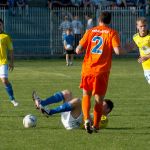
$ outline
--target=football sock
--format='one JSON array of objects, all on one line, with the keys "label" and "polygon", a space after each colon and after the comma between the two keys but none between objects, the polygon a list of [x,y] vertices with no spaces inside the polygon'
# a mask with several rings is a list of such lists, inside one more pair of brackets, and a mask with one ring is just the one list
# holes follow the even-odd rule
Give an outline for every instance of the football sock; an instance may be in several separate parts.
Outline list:
[{"label": "football sock", "polygon": [[101,119],[103,106],[103,103],[96,103],[94,107],[94,109],[93,113],[94,117],[93,126],[97,129],[99,129],[99,124]]},{"label": "football sock", "polygon": [[55,93],[53,96],[52,96],[45,99],[46,100],[41,101],[41,105],[44,106],[54,103],[57,103],[63,100],[64,98],[63,94],[60,92]]},{"label": "football sock", "polygon": [[9,83],[9,84],[5,86],[5,89],[9,96],[9,98],[11,101],[15,99],[14,97],[12,85]]},{"label": "football sock", "polygon": [[82,108],[84,119],[84,121],[88,119],[90,119],[90,107],[91,109],[90,96],[88,95],[84,95],[82,99]]},{"label": "football sock", "polygon": [[72,109],[72,105],[70,103],[66,102],[61,105],[55,108],[50,110],[49,113],[49,115],[51,115],[62,112],[71,111]]}]

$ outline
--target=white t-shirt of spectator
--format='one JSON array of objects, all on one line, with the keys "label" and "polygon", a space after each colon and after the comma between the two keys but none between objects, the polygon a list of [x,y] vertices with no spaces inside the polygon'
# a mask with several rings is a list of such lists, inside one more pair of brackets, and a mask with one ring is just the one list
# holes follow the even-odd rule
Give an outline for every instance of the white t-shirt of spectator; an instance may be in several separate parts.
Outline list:
[{"label": "white t-shirt of spectator", "polygon": [[81,34],[83,25],[82,25],[81,21],[77,20],[73,20],[72,23],[73,33],[76,34]]},{"label": "white t-shirt of spectator", "polygon": [[101,0],[91,0],[91,2],[92,2],[94,6],[99,6],[99,5],[101,2]]},{"label": "white t-shirt of spectator", "polygon": [[82,0],[71,0],[72,5],[77,6],[81,6],[82,2]]},{"label": "white t-shirt of spectator", "polygon": [[72,28],[72,25],[70,21],[63,21],[60,25],[59,29],[61,29],[64,34],[66,30],[66,29],[71,28]]},{"label": "white t-shirt of spectator", "polygon": [[87,30],[93,27],[93,19],[91,17],[89,20],[88,18],[87,25],[86,30]]},{"label": "white t-shirt of spectator", "polygon": [[123,1],[121,0],[116,0],[117,5],[121,5]]}]

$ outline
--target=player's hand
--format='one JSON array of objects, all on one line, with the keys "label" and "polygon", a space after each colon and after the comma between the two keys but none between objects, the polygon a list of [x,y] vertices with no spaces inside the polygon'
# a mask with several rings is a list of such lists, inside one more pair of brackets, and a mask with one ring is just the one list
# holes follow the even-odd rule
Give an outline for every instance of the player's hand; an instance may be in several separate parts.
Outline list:
[{"label": "player's hand", "polygon": [[10,63],[9,66],[9,71],[13,71],[14,67],[14,64]]},{"label": "player's hand", "polygon": [[139,63],[142,63],[149,59],[149,57],[145,56],[141,57],[139,57],[138,60]]}]

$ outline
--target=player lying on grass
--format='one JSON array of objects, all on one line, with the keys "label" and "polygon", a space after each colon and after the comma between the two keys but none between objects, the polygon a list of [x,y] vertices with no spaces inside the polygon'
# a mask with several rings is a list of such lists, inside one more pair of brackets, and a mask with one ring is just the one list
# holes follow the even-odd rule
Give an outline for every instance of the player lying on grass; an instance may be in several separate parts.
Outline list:
[{"label": "player lying on grass", "polygon": [[[63,91],[55,93],[53,96],[49,97],[42,101],[35,91],[33,91],[32,96],[35,106],[38,109],[44,114],[48,117],[58,113],[61,113],[61,119],[62,123],[67,130],[71,129],[83,127],[83,117],[81,105],[81,100],[78,98],[73,98],[72,93],[68,90],[63,90]],[[112,101],[108,99],[105,99],[103,102],[103,115],[101,119],[101,121],[100,128],[104,128],[107,126],[108,120],[108,115],[112,110],[114,106]],[[56,103],[60,102],[63,101],[63,104],[62,104],[55,108],[51,109],[47,109],[46,106]],[[91,121],[92,119],[92,114],[91,116]]]}]

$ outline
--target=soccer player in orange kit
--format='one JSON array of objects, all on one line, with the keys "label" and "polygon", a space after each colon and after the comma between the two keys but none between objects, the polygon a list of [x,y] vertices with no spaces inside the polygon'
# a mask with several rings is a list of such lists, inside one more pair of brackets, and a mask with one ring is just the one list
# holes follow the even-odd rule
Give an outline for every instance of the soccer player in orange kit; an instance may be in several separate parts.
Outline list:
[{"label": "soccer player in orange kit", "polygon": [[[109,75],[111,67],[112,57],[113,50],[114,51],[116,55],[124,54],[127,52],[121,48],[118,32],[108,26],[110,24],[111,20],[111,13],[109,12],[102,12],[100,16],[99,17],[99,25],[88,30],[84,35],[80,41],[79,44],[76,49],[76,53],[81,54],[84,50],[85,54],[82,66],[82,74],[80,86],[83,90],[82,104],[82,108],[84,119],[84,123],[85,129],[88,133],[97,132],[99,129],[99,123],[101,119],[102,113],[102,106],[103,100],[105,96],[108,84]],[[93,124],[91,124],[90,117],[90,112],[91,104],[90,100],[92,95],[94,96],[95,100],[95,104],[93,112],[94,118]]]}]

